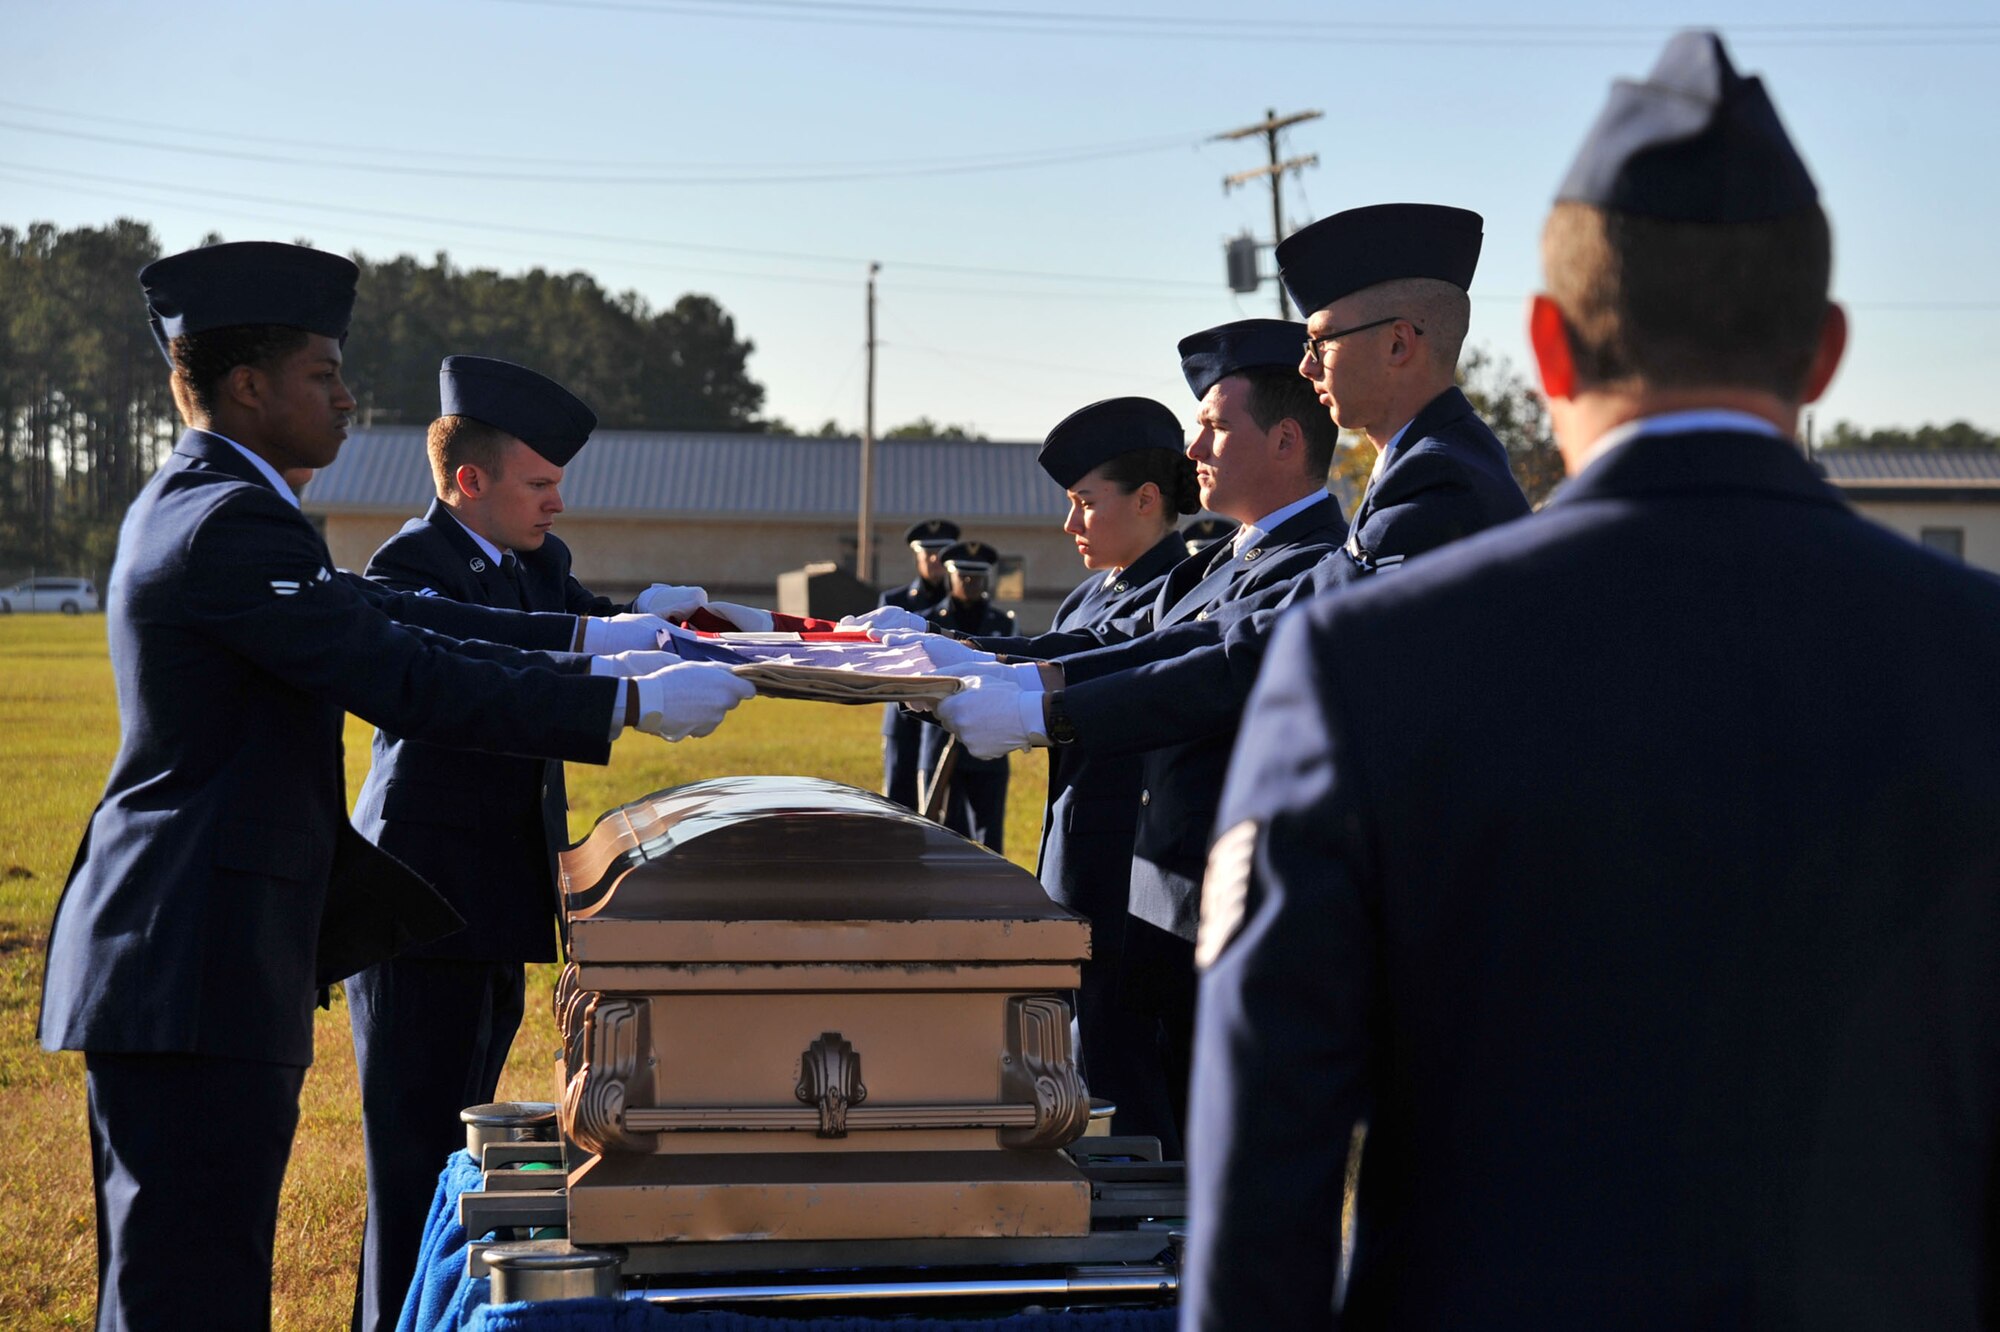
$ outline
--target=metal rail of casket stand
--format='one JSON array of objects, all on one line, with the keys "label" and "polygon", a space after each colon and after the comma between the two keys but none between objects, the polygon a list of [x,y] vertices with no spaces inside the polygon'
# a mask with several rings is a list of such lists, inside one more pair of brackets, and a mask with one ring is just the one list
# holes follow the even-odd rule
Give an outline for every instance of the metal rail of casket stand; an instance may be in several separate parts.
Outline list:
[{"label": "metal rail of casket stand", "polygon": [[1020,1299],[1057,1304],[1073,1304],[1145,1297],[1156,1303],[1171,1300],[1178,1290],[1178,1269],[1164,1264],[1071,1267],[1058,1276],[842,1283],[838,1282],[700,1287],[626,1286],[623,1297],[664,1306],[685,1306],[787,1303],[843,1303],[929,1299]]},{"label": "metal rail of casket stand", "polygon": [[[1084,1237],[1004,1238],[915,1241],[753,1241],[619,1246],[618,1258],[624,1279],[616,1294],[664,1305],[693,1306],[735,1303],[888,1302],[930,1299],[1014,1299],[1048,1303],[1167,1302],[1178,1292],[1178,1227],[1165,1223],[1185,1214],[1185,1184],[1182,1164],[1162,1161],[1157,1139],[1101,1137],[1081,1140],[1070,1149],[1091,1184],[1093,1232]],[[560,1151],[558,1144],[495,1143],[484,1151],[485,1189],[461,1195],[460,1218],[471,1234],[567,1224],[565,1190],[540,1187],[547,1174],[512,1175],[510,1168],[529,1160],[548,1161]],[[661,1278],[700,1277],[833,1268],[893,1268],[910,1266],[992,1268],[1005,1266],[1059,1268],[1060,1274],[846,1282],[826,1280],[670,1287]],[[470,1276],[492,1276],[486,1253],[502,1249],[567,1249],[566,1240],[522,1244],[474,1243],[467,1256]],[[556,1274],[536,1264],[545,1275],[503,1275],[502,1283],[525,1287],[515,1298],[537,1298],[528,1289]]]}]

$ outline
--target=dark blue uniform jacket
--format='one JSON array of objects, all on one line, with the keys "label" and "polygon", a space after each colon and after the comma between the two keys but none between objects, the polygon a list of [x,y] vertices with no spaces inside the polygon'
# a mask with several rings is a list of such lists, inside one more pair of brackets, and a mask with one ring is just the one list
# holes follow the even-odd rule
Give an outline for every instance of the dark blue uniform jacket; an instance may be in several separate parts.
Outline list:
[{"label": "dark blue uniform jacket", "polygon": [[224,440],[190,431],[127,512],[107,599],[108,635],[122,726],[121,748],[80,847],[51,930],[39,1033],[44,1047],[109,1052],[187,1052],[304,1065],[311,1061],[311,1014],[316,988],[328,979],[315,955],[330,884],[417,881],[355,835],[346,818],[341,757],[343,712],[435,741],[603,762],[617,682],[579,675],[584,659],[526,654],[489,644],[473,651],[520,664],[563,662],[561,669],[517,669],[454,650],[450,640],[397,626],[388,612],[465,636],[514,637],[521,646],[567,649],[575,624],[570,616],[521,617],[426,597],[387,595],[336,572],[314,527]]},{"label": "dark blue uniform jacket", "polygon": [[1528,514],[1528,504],[1509,470],[1505,449],[1457,389],[1438,396],[1415,417],[1350,521],[1347,546],[1322,558],[1306,576],[1238,605],[1235,617],[1183,623],[1136,640],[1065,658],[1063,667],[1079,748],[1108,753],[1148,747],[1148,727],[1170,709],[1177,736],[1232,734],[1259,669],[1278,614],[1292,604],[1338,588],[1466,535]]},{"label": "dark blue uniform jacket", "polygon": [[1345,1328],[1667,1328],[1966,1329],[1992,1326],[2000,1251],[2000,582],[1934,555],[1852,513],[1786,440],[1723,432],[1633,438],[1597,459],[1532,521],[1505,526],[1285,617],[1252,698],[1221,814],[1226,846],[1209,904],[1245,922],[1202,980],[1194,1098],[1193,1208],[1183,1327],[1329,1328],[1348,1127],[1368,1118]]},{"label": "dark blue uniform jacket", "polygon": [[[1192,938],[1193,904],[1229,752],[1229,735],[1186,737],[1175,700],[1166,708],[1128,719],[1133,729],[1115,749],[1107,745],[1103,752],[1147,752],[1135,837],[1130,896],[1131,911],[1163,929]],[[1338,503],[1329,495],[1287,520],[1257,542],[1251,559],[1235,562],[1227,542],[1178,562],[1166,576],[1152,605],[1110,627],[1097,626],[1016,639],[979,639],[978,646],[1012,655],[1047,658],[1130,638],[1134,632],[1160,634],[1179,624],[1223,626],[1271,596],[1282,596],[1343,540],[1344,530]],[[1069,714],[1077,721],[1093,705],[1087,698]]]},{"label": "dark blue uniform jacket", "polygon": [[[1043,824],[1038,873],[1051,898],[1088,916],[1093,921],[1094,955],[1106,956],[1125,915],[1133,836],[1139,811],[1140,771],[1138,760],[1128,756],[1099,756],[1067,745],[1050,751],[1048,804]],[[1161,579],[1187,556],[1179,532],[1170,532],[1107,585],[1103,573],[1095,573],[1071,593],[1060,605],[1051,630],[1063,632],[1115,619],[1155,600]],[[1162,736],[1172,732],[1171,714],[1162,714],[1155,723]]]},{"label": "dark blue uniform jacket", "polygon": [[[465,928],[405,955],[507,961],[546,961],[556,957],[554,853],[567,844],[567,804],[561,763],[526,757],[500,757],[423,742],[378,728],[373,739],[372,766],[355,803],[354,825],[363,836],[428,879],[466,920]],[[366,574],[384,587],[499,608],[595,615],[618,614],[627,608],[587,592],[571,574],[568,547],[552,534],[536,550],[517,553],[525,599],[440,501],[423,518],[410,521],[373,555]]]}]

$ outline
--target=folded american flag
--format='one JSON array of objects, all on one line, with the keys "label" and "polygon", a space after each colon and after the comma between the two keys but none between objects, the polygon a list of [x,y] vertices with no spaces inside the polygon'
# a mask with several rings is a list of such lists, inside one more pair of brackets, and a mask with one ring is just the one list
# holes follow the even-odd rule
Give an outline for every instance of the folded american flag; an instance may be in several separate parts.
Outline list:
[{"label": "folded american flag", "polygon": [[940,674],[921,642],[891,648],[859,634],[697,634],[675,628],[661,635],[660,646],[688,660],[719,662],[731,666],[736,674],[750,681],[761,695],[843,703],[903,702],[933,704],[963,688],[958,678]]}]

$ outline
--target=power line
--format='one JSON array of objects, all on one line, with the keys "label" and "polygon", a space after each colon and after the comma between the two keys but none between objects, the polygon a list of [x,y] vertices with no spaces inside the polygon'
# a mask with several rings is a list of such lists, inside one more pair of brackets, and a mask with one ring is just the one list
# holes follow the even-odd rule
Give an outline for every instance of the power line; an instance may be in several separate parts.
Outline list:
[{"label": "power line", "polygon": [[[162,192],[171,196],[196,196],[231,202],[299,209],[310,216],[327,213],[385,219],[457,230],[476,230],[550,238],[567,242],[584,241],[792,262],[850,266],[868,261],[846,256],[776,250],[523,225],[466,217],[445,217],[314,201],[303,201],[190,187],[178,182],[152,181],[0,160],[0,169],[38,173],[46,176]],[[1152,277],[1025,270],[912,259],[892,259],[897,268],[954,275],[1022,280],[1205,291],[1210,283]]]},{"label": "power line", "polygon": [[[894,290],[921,294],[962,296],[980,300],[1015,299],[1039,301],[1073,300],[1099,304],[1184,304],[1196,298],[1192,295],[1069,288],[1057,293],[1041,290],[965,287],[917,282],[895,284]],[[725,278],[752,282],[851,289],[856,283],[849,278],[712,267],[625,256],[612,257],[571,250],[561,256],[563,263],[617,264],[670,274],[678,278]],[[42,181],[0,170],[0,181],[39,185],[131,204],[133,195],[67,183]],[[413,246],[438,246],[438,238],[383,229],[370,225],[363,234],[384,241]],[[311,228],[315,221],[301,213],[287,216],[239,211],[233,216],[292,229]],[[483,241],[488,252],[520,256],[542,267],[551,263],[548,251]],[[157,200],[142,200],[155,208],[200,214],[200,209],[187,200],[170,196]]]},{"label": "power line", "polygon": [[[1293,14],[1235,15],[1228,19],[1149,14],[891,3],[886,0],[733,0],[732,8],[803,12],[833,11],[895,16],[1049,22],[1072,24],[1102,23],[1169,29],[1226,30],[1257,22],[1293,22]],[[2000,21],[1939,21],[1911,23],[1899,18],[1879,21],[1731,22],[1731,31],[1792,32],[2000,29]],[[1658,23],[1581,23],[1577,22],[1455,21],[1453,27],[1473,32],[1606,33],[1652,33],[1677,26]],[[1341,19],[1343,29],[1405,32],[1428,29],[1429,23]],[[634,7],[669,9],[671,5],[643,4]]]},{"label": "power line", "polygon": [[[1679,25],[1459,23],[1444,33],[1429,25],[1337,22],[1338,32],[1301,31],[1295,15],[1219,20],[1181,19],[1168,16],[826,2],[819,0],[737,0],[726,6],[694,0],[488,0],[500,4],[671,17],[702,17],[741,21],[1026,35],[1246,42],[1307,45],[1443,47],[1447,46],[1580,48],[1653,42]],[[1983,45],[2000,42],[2000,22],[1905,23],[1886,20],[1840,24],[1730,24],[1732,33],[1756,35],[1762,45],[1867,47],[1892,46]]]},{"label": "power line", "polygon": [[[193,212],[189,198],[203,198],[296,210],[290,216],[244,213],[236,215],[285,227],[311,227],[318,216],[328,213],[559,240],[571,247],[579,241],[793,262],[852,266],[853,258],[510,224],[455,217],[448,218],[347,205],[281,199],[28,164],[0,161],[0,179],[130,203],[131,190],[147,190],[164,197],[142,203]],[[917,260],[889,260],[895,268],[964,276],[1077,284],[1064,291],[998,289],[897,282],[897,290],[987,298],[1058,299],[1175,303],[1212,297],[1215,284],[1205,281],[1113,275],[1042,272]],[[822,286],[853,287],[851,278],[684,266],[634,258],[584,255],[602,262],[628,264],[675,273]],[[1849,309],[1957,313],[2000,311],[2000,300],[1842,300]],[[1473,302],[1521,305],[1526,295],[1473,293]],[[438,238],[377,230],[371,234],[423,245],[438,245]],[[546,251],[514,248],[481,241],[495,250],[548,260]],[[1087,290],[1093,282],[1160,290]],[[115,186],[119,189],[94,189],[77,181]]]},{"label": "power line", "polygon": [[0,108],[61,119],[252,144],[405,159],[426,163],[476,161],[510,164],[516,167],[553,165],[636,172],[739,170],[745,172],[791,172],[835,169],[865,171],[1006,166],[1076,153],[1147,151],[1171,147],[1199,146],[1200,137],[1194,134],[1160,135],[1101,143],[997,151],[970,155],[890,159],[835,160],[819,159],[802,162],[661,162],[490,154],[460,149],[428,150],[279,137],[162,123],[155,119],[107,115],[0,98]]},{"label": "power line", "polygon": [[535,173],[428,165],[306,160],[295,155],[179,144],[78,129],[38,126],[0,118],[0,128],[23,133],[187,155],[277,165],[320,172],[334,170],[393,176],[498,181],[518,184],[707,187],[742,185],[800,185],[973,174],[1042,168],[1160,152],[1167,149],[1198,146],[1195,139],[1176,139],[1110,149],[1048,150],[1041,155],[1016,159],[931,166],[835,171],[816,170],[758,175],[658,176]]}]

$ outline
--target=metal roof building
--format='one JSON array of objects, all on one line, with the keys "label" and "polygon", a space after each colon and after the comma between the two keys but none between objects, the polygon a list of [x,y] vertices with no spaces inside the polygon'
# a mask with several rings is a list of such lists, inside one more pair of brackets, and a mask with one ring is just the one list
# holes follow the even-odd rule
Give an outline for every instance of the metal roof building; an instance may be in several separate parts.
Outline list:
[{"label": "metal roof building", "polygon": [[1928,547],[1983,568],[2000,572],[2000,450],[1823,450],[1814,456],[1827,478],[1863,514]]},{"label": "metal roof building", "polygon": [[[567,468],[560,488],[566,508],[554,529],[573,550],[577,576],[595,591],[622,598],[654,581],[700,584],[722,598],[772,605],[778,573],[828,560],[852,567],[858,506],[859,440],[742,434],[601,431]],[[1016,605],[1025,629],[1043,629],[1057,602],[1086,575],[1069,537],[1060,530],[1067,509],[1064,494],[1037,465],[1038,443],[878,440],[873,534],[877,585],[898,585],[912,576],[903,534],[917,520],[945,516],[1024,563],[1025,595]],[[338,565],[358,570],[404,520],[424,513],[434,494],[421,426],[359,428],[304,491],[304,510],[322,527]]]},{"label": "metal roof building", "polygon": [[[857,513],[860,441],[749,434],[600,431],[566,469],[561,489],[568,509],[581,516],[712,517],[729,514],[785,519],[837,521]],[[1028,522],[1060,521],[1061,492],[1037,466],[1038,443],[895,439],[876,442],[876,514],[907,524],[931,516]],[[307,508],[316,512],[407,512],[426,503],[433,492],[420,426],[356,429],[335,463],[316,476],[307,490]]]},{"label": "metal roof building", "polygon": [[1814,455],[1829,481],[1851,495],[1856,491],[1881,490],[1907,495],[1917,492],[2000,492],[2000,451],[1976,450],[1824,450]]}]

